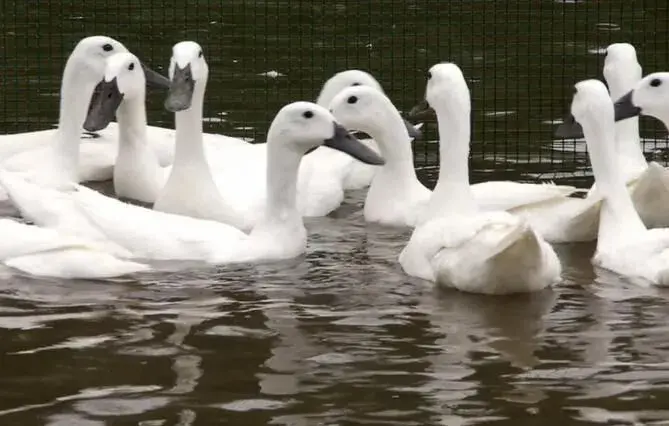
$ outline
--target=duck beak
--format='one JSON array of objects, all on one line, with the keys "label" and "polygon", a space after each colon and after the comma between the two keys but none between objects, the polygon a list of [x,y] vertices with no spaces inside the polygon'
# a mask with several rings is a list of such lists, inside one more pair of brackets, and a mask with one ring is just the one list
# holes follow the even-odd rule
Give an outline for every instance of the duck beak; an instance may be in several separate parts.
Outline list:
[{"label": "duck beak", "polygon": [[123,99],[123,94],[120,93],[117,82],[117,78],[108,82],[104,80],[98,83],[92,95],[87,116],[83,126],[86,131],[95,132],[104,129],[115,117],[116,111]]},{"label": "duck beak", "polygon": [[372,165],[381,165],[385,164],[384,159],[371,149],[352,136],[348,130],[338,123],[333,123],[334,129],[334,133],[332,137],[324,141],[324,145],[333,149],[343,152],[364,163]]},{"label": "duck beak", "polygon": [[186,67],[180,69],[178,65],[175,66],[175,70],[169,88],[168,95],[164,103],[164,108],[171,112],[179,112],[187,109],[191,106],[195,83],[192,76],[191,67],[189,63]]},{"label": "duck beak", "polygon": [[630,118],[638,116],[641,114],[641,108],[635,106],[632,100],[633,91],[630,91],[619,99],[614,103],[615,120],[616,122],[624,120]]},{"label": "duck beak", "polygon": [[146,88],[153,88],[164,89],[170,87],[170,80],[166,77],[153,70],[144,64],[145,63],[140,62],[142,68],[145,76],[146,84]]},{"label": "duck beak", "polygon": [[564,119],[563,123],[558,126],[555,132],[556,136],[561,138],[570,139],[583,138],[584,136],[582,126],[577,122],[572,114],[570,114]]},{"label": "duck beak", "polygon": [[408,115],[413,118],[419,118],[434,114],[434,110],[424,98],[422,101],[421,101],[411,109]]},{"label": "duck beak", "polygon": [[422,136],[422,132],[418,129],[416,129],[412,123],[405,119],[403,119],[406,128],[408,132],[410,138],[417,139],[421,138]]}]

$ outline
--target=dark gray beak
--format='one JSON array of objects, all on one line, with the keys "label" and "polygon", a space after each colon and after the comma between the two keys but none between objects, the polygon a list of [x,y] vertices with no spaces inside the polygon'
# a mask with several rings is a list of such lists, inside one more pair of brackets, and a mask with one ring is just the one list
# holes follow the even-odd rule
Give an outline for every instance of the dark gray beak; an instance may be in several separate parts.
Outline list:
[{"label": "dark gray beak", "polygon": [[571,113],[564,119],[563,123],[558,126],[555,132],[556,137],[571,139],[582,138],[584,137],[583,130],[580,124],[576,122],[575,118]]},{"label": "dark gray beak", "polygon": [[331,148],[345,153],[364,163],[372,165],[381,165],[385,164],[384,159],[371,149],[362,143],[350,134],[348,130],[338,123],[333,123],[334,129],[334,134],[331,138],[324,140],[324,145]]},{"label": "dark gray beak", "polygon": [[422,136],[422,132],[418,129],[415,128],[412,123],[405,119],[403,119],[405,125],[407,130],[410,137],[414,139],[418,139]]},{"label": "dark gray beak", "polygon": [[175,66],[175,70],[169,88],[169,92],[164,104],[165,109],[171,112],[178,112],[190,108],[194,89],[195,83],[192,77],[192,73],[190,63],[186,67],[182,68]]},{"label": "dark gray beak", "polygon": [[408,115],[410,117],[418,119],[430,115],[434,115],[434,111],[425,99],[421,101],[411,109]]},{"label": "dark gray beak", "polygon": [[634,105],[632,99],[633,91],[630,91],[619,99],[614,103],[615,120],[616,122],[630,118],[635,117],[640,115],[642,110],[638,107]]},{"label": "dark gray beak", "polygon": [[170,87],[170,82],[168,78],[151,69],[143,63],[141,63],[141,66],[145,75],[146,85],[147,88],[161,88],[165,89]]},{"label": "dark gray beak", "polygon": [[120,93],[116,77],[113,80],[108,82],[103,80],[96,86],[89,105],[89,111],[83,126],[86,131],[93,132],[104,129],[114,119],[116,111],[123,99],[123,94]]}]

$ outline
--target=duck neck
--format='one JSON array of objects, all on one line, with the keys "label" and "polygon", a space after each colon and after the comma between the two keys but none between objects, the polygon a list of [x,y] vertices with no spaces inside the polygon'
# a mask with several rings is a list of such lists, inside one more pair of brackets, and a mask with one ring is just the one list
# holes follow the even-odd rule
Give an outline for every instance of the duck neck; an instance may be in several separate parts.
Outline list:
[{"label": "duck neck", "polygon": [[72,58],[67,63],[63,75],[60,94],[60,105],[58,129],[52,146],[53,154],[53,172],[70,182],[76,182],[78,173],[80,136],[90,101],[96,82],[87,75],[90,71],[83,69],[78,69]]},{"label": "duck neck", "polygon": [[297,182],[299,167],[302,156],[302,154],[280,143],[272,143],[268,136],[267,151],[267,173],[266,177],[267,199],[265,214],[265,220],[287,222],[297,220],[301,221],[301,216],[298,212],[297,205]]},{"label": "duck neck", "polygon": [[[633,117],[615,123],[615,142],[617,153],[620,158],[623,162],[623,170],[627,170],[630,168],[635,171],[643,171],[647,166],[647,162],[644,156],[639,135],[639,117]],[[631,64],[622,63],[605,65],[604,70],[604,75],[606,80],[609,85],[610,97],[614,102],[634,88],[636,84],[642,77],[642,71],[639,63],[635,61]]]},{"label": "duck neck", "polygon": [[590,159],[598,188],[604,200],[600,217],[598,244],[598,249],[614,245],[633,235],[646,229],[635,209],[622,177],[619,172],[618,158],[613,149],[612,142],[614,138],[614,128],[612,120],[602,120],[584,128]]},{"label": "duck neck", "polygon": [[638,169],[643,170],[647,167],[647,162],[644,156],[639,135],[639,121],[638,116],[620,121],[615,124],[616,140],[616,144],[618,151],[618,155],[627,163]]},{"label": "duck neck", "polygon": [[370,135],[376,140],[381,154],[385,161],[384,166],[376,173],[374,181],[378,180],[377,176],[382,176],[386,178],[390,178],[395,181],[417,181],[417,175],[414,167],[412,143],[405,125],[398,112],[394,110],[394,114],[384,121],[384,125],[371,129]]},{"label": "duck neck", "polygon": [[204,88],[204,82],[199,82],[194,92],[191,106],[187,110],[181,111],[175,113],[176,138],[173,170],[176,171],[183,169],[196,170],[210,170],[205,155],[203,143],[203,129],[202,120],[203,116]]},{"label": "duck neck", "polygon": [[131,99],[127,99],[122,102],[116,112],[119,132],[119,156],[121,156],[123,151],[133,151],[133,155],[137,148],[148,148],[147,135],[147,123],[146,112],[144,103],[145,99],[142,94]]},{"label": "duck neck", "polygon": [[444,110],[436,110],[440,137],[439,147],[440,161],[439,177],[430,201],[428,219],[449,214],[469,214],[477,211],[477,209],[469,183],[469,168],[468,168],[471,127],[469,120],[469,109],[448,109]]}]

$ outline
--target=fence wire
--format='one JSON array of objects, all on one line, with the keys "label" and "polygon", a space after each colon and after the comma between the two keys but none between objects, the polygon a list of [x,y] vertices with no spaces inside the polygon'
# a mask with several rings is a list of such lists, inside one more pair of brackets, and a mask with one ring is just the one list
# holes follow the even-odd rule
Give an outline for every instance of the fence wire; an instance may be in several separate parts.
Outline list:
[{"label": "fence wire", "polygon": [[[205,130],[262,141],[271,119],[282,105],[296,100],[315,99],[323,82],[336,72],[353,67],[371,72],[381,83],[399,110],[407,110],[424,95],[426,69],[438,61],[454,61],[462,67],[472,89],[473,156],[478,171],[493,171],[500,174],[522,170],[525,176],[571,174],[585,168],[585,144],[553,139],[554,122],[567,113],[574,83],[585,78],[601,78],[605,46],[616,41],[633,43],[645,73],[669,68],[669,5],[666,0],[473,0],[467,1],[405,0],[193,0],[174,2],[165,0],[6,1],[0,7],[2,41],[0,103],[0,134],[42,129],[56,124],[60,78],[66,57],[80,38],[101,33],[118,39],[155,69],[166,69],[174,42],[193,39],[202,45],[210,67],[205,106]],[[649,157],[664,161],[665,131],[655,120],[643,118],[641,127]],[[427,167],[437,165],[436,126],[428,124],[425,138],[415,144],[416,163]],[[149,93],[147,103],[150,124],[171,127],[174,118],[162,108],[162,93]]]}]

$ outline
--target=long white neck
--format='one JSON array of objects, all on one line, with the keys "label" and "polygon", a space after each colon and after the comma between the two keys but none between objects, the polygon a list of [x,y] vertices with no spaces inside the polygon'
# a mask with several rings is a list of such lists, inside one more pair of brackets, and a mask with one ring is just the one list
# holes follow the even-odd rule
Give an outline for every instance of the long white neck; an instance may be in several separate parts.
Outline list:
[{"label": "long white neck", "polygon": [[299,167],[302,156],[299,152],[294,151],[285,146],[280,142],[273,143],[268,135],[267,151],[267,173],[266,177],[267,191],[267,201],[265,209],[265,220],[276,221],[294,221],[297,217],[301,223],[301,216],[298,211],[297,206],[297,182]]},{"label": "long white neck", "polygon": [[77,68],[76,59],[70,58],[67,63],[62,78],[60,97],[60,107],[58,129],[52,148],[53,154],[53,172],[68,181],[77,181],[79,158],[79,146],[82,127],[86,117],[91,96],[97,82],[90,78],[89,70]]},{"label": "long white neck", "polygon": [[[627,170],[630,168],[634,171],[643,171],[647,166],[647,162],[644,156],[639,135],[639,121],[638,117],[634,117],[615,123],[615,140],[618,154],[623,162],[621,165]],[[605,77],[609,86],[610,96],[614,102],[634,88],[635,84],[641,79],[641,67],[637,63],[633,64],[618,64],[605,67],[604,72]]]},{"label": "long white neck", "polygon": [[190,108],[175,113],[176,138],[173,171],[178,171],[182,169],[187,169],[190,171],[203,169],[207,171],[210,177],[211,173],[205,155],[203,143],[203,127],[202,123],[203,115],[203,108],[205,88],[205,81],[199,81],[197,86],[194,91]]},{"label": "long white neck", "polygon": [[147,134],[147,122],[144,95],[139,95],[129,99],[124,100],[119,106],[116,113],[118,122],[119,136],[119,157],[123,151],[128,150],[135,151],[136,147],[148,147]]},{"label": "long white neck", "polygon": [[401,117],[397,111],[385,113],[386,118],[381,126],[375,126],[369,133],[377,143],[381,154],[385,160],[385,164],[375,175],[372,185],[379,182],[378,181],[390,178],[395,182],[401,181],[406,182],[418,180],[414,166],[413,157],[412,143],[405,125]]},{"label": "long white neck", "polygon": [[469,214],[478,211],[469,183],[469,172],[468,163],[471,128],[469,103],[466,108],[459,109],[455,107],[442,109],[436,107],[440,141],[439,145],[440,161],[439,177],[428,206],[428,219],[449,214]]},{"label": "long white neck", "polygon": [[636,234],[646,229],[635,209],[622,177],[619,172],[619,160],[613,149],[612,144],[614,137],[614,128],[611,120],[600,120],[583,127],[588,147],[589,154],[596,182],[604,201],[600,218],[598,241],[598,249],[604,249],[608,246],[615,245]]}]

